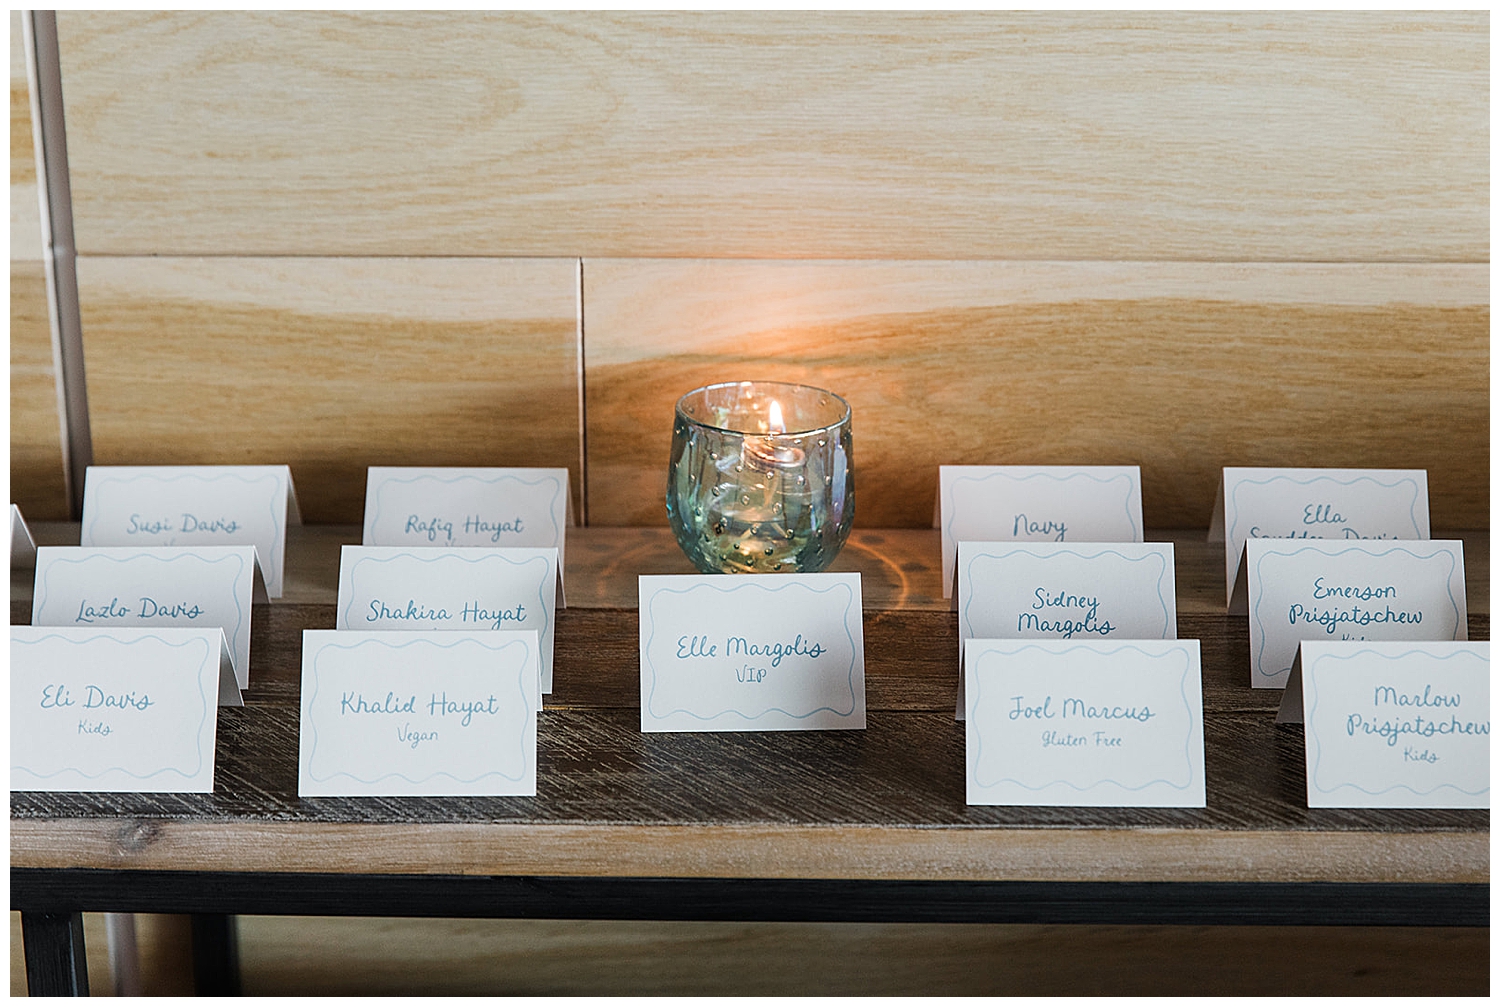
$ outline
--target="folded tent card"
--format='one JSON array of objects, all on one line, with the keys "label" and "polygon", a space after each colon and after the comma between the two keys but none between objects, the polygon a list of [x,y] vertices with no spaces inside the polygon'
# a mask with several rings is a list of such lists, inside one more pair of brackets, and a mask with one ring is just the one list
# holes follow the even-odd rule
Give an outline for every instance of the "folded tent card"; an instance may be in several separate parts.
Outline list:
[{"label": "folded tent card", "polygon": [[280,598],[283,592],[286,531],[288,524],[301,524],[289,467],[275,466],[219,466],[89,467],[86,474],[80,540],[82,546],[134,546],[249,545],[256,547],[270,598]]}]

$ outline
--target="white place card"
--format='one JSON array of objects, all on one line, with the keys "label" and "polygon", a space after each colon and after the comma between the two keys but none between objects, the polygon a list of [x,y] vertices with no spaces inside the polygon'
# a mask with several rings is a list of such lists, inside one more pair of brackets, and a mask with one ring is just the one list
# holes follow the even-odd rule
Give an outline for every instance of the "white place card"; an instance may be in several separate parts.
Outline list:
[{"label": "white place card", "polygon": [[248,688],[252,603],[266,600],[266,591],[257,563],[254,546],[225,546],[129,548],[45,547],[38,551],[31,625],[94,627],[133,626],[216,627],[222,628],[227,638],[238,688]]},{"label": "white place card", "polygon": [[13,503],[11,507],[11,569],[31,569],[35,566],[37,546],[18,506]]},{"label": "white place card", "polygon": [[1141,542],[1143,537],[1139,466],[940,466],[939,509],[938,521],[942,540],[944,598],[952,597],[957,548],[959,541],[1005,542],[1009,541],[1054,542]]},{"label": "white place card", "polygon": [[1305,642],[1287,688],[1278,722],[1305,722],[1308,807],[1489,808],[1490,753],[1489,642]]},{"label": "white place card", "polygon": [[289,467],[281,466],[223,466],[89,467],[86,474],[80,542],[84,546],[133,546],[254,545],[258,551],[269,597],[278,598],[283,592],[285,544],[287,524],[301,524]]},{"label": "white place card", "polygon": [[298,796],[535,796],[536,771],[539,647],[535,631],[425,632],[369,632],[306,630],[303,637]]},{"label": "white place card", "polygon": [[1250,539],[1246,545],[1252,688],[1284,688],[1300,643],[1305,640],[1466,641],[1467,618],[1462,541],[1443,540],[1395,542],[1328,540]]},{"label": "white place card", "polygon": [[970,640],[964,654],[969,701],[966,734],[968,804],[993,805],[1161,807],[1204,807],[1206,802],[1200,653],[1198,640],[1113,642]]},{"label": "white place card", "polygon": [[857,729],[866,727],[861,579],[856,572],[733,576],[640,576],[641,731],[645,732],[689,732]]},{"label": "white place card", "polygon": [[342,547],[336,620],[337,630],[534,630],[540,641],[540,693],[552,692],[555,625],[559,597],[557,549],[553,548],[467,548],[448,550],[353,546]]},{"label": "white place card", "polygon": [[961,541],[958,552],[959,674],[958,719],[964,719],[966,689],[962,670],[965,641],[972,639],[1176,639],[1175,563],[1172,543],[1065,544],[1061,543],[981,543]]},{"label": "white place card", "polygon": [[1225,542],[1226,604],[1233,599],[1246,540],[1256,538],[1307,539],[1384,539],[1425,540],[1430,538],[1427,477],[1425,470],[1406,470],[1225,467],[1223,473],[1210,526],[1209,541]]},{"label": "white place card", "polygon": [[373,466],[368,469],[362,544],[368,546],[451,547],[557,547],[561,570],[565,564],[565,533],[572,521],[569,476],[567,468],[414,468]]},{"label": "white place card", "polygon": [[225,639],[220,629],[11,627],[11,790],[23,791],[208,793],[213,790],[217,708],[222,687],[234,688]]}]

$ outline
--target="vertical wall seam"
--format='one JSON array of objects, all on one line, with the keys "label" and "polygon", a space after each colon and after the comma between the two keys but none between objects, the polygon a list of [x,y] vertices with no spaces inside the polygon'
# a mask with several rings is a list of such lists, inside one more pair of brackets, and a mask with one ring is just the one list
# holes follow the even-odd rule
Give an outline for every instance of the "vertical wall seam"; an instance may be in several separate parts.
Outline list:
[{"label": "vertical wall seam", "polygon": [[26,11],[22,16],[43,239],[43,257],[47,285],[65,484],[72,519],[80,519],[85,470],[93,461],[77,280],[76,258],[58,40],[55,11]]},{"label": "vertical wall seam", "polygon": [[580,458],[579,479],[580,512],[579,519],[581,525],[589,526],[588,487],[589,474],[587,440],[586,365],[584,281],[584,260],[580,256],[577,260],[577,292],[576,299],[577,321],[577,386]]}]

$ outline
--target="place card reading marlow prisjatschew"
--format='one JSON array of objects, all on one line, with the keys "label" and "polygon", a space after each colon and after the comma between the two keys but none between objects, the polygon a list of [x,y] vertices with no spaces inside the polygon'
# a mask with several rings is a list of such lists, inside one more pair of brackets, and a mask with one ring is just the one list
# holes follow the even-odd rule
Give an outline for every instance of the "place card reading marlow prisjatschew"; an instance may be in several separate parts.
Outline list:
[{"label": "place card reading marlow prisjatschew", "polygon": [[1252,688],[1285,688],[1300,643],[1305,640],[1466,641],[1467,618],[1462,541],[1437,540],[1394,542],[1375,541],[1252,539],[1247,544],[1247,574]]},{"label": "place card reading marlow prisjatschew", "polygon": [[235,688],[225,638],[221,629],[141,628],[91,628],[11,627],[11,790],[21,791],[210,793],[213,789],[216,721],[221,691]]},{"label": "place card reading marlow prisjatschew", "polygon": [[37,546],[18,506],[12,503],[11,508],[11,569],[30,569],[35,565]]},{"label": "place card reading marlow prisjatschew", "polygon": [[964,720],[966,691],[962,670],[965,641],[975,638],[1008,639],[1176,639],[1176,615],[1174,546],[1170,543],[984,543],[963,541],[958,550],[959,676],[957,717]]},{"label": "place card reading marlow prisjatschew", "polygon": [[986,640],[969,640],[964,659],[969,696],[966,729],[967,802],[972,805],[1159,807],[1204,807],[1206,803],[1200,653],[1198,640],[1109,642]]},{"label": "place card reading marlow prisjatschew", "polygon": [[1430,538],[1427,478],[1425,470],[1255,468],[1224,467],[1208,539],[1225,543],[1226,601],[1237,614],[1245,614],[1235,596],[1247,540],[1259,538],[1302,539],[1384,539],[1425,540]]},{"label": "place card reading marlow prisjatschew", "polygon": [[307,630],[303,634],[298,796],[534,796],[536,792],[536,735],[540,649],[535,631],[394,631],[374,632]]},{"label": "place card reading marlow prisjatschew", "polygon": [[368,469],[362,544],[366,546],[447,547],[557,547],[560,573],[565,567],[565,536],[572,517],[568,469],[564,468],[423,468],[373,466]]},{"label": "place card reading marlow prisjatschew", "polygon": [[1305,722],[1308,807],[1453,808],[1489,808],[1490,753],[1489,642],[1303,641],[1277,722]]},{"label": "place card reading marlow prisjatschew", "polygon": [[940,466],[938,526],[941,530],[944,598],[952,597],[958,544],[962,541],[993,542],[1141,542],[1143,537],[1139,466]]},{"label": "place card reading marlow prisjatschew", "polygon": [[255,545],[270,598],[279,598],[283,592],[286,529],[289,524],[301,524],[289,467],[281,466],[227,466],[89,467],[86,476],[80,537],[82,546],[134,546]]},{"label": "place card reading marlow prisjatschew", "polygon": [[641,731],[645,732],[688,732],[863,729],[866,725],[861,579],[856,572],[741,576],[640,576]]},{"label": "place card reading marlow prisjatschew", "polygon": [[131,627],[165,626],[186,628],[221,627],[227,638],[238,688],[248,688],[252,603],[266,600],[266,591],[258,566],[255,547],[222,546],[130,548],[42,547],[38,552],[31,619],[34,626]]},{"label": "place card reading marlow prisjatschew", "polygon": [[424,549],[342,546],[336,624],[337,630],[535,630],[540,642],[540,693],[552,692],[555,625],[560,591],[557,572],[558,554],[556,548],[500,548]]}]

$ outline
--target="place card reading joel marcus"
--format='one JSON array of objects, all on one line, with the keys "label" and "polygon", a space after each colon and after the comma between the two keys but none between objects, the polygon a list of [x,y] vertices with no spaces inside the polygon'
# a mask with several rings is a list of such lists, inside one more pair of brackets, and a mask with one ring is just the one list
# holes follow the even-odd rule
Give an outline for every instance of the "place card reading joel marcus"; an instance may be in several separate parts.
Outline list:
[{"label": "place card reading joel marcus", "polygon": [[962,672],[965,641],[974,638],[1011,639],[1176,639],[1176,619],[1174,546],[1170,543],[1065,544],[1061,543],[984,543],[960,542],[958,560],[959,663],[958,720],[965,717],[965,684]]},{"label": "place card reading joel marcus", "polygon": [[965,651],[969,701],[966,730],[968,804],[1145,807],[1204,807],[1206,803],[1200,653],[1198,640],[1113,642],[970,640]]},{"label": "place card reading joel marcus", "polygon": [[213,788],[216,721],[222,688],[235,689],[225,638],[220,629],[11,627],[11,790],[22,791],[209,793]]},{"label": "place card reading joel marcus", "polygon": [[1209,542],[1225,542],[1226,604],[1233,601],[1246,540],[1254,538],[1313,539],[1386,539],[1427,540],[1430,534],[1426,470],[1242,468],[1226,467],[1223,471],[1210,527]]},{"label": "place card reading joel marcus", "polygon": [[281,466],[227,466],[89,467],[86,474],[80,541],[81,546],[143,546],[252,545],[257,547],[269,597],[281,597],[287,524],[301,524],[289,467]]},{"label": "place card reading joel marcus", "polygon": [[421,468],[372,466],[368,469],[362,544],[367,546],[446,547],[557,547],[560,573],[565,567],[565,536],[572,519],[569,474],[567,468]]},{"label": "place card reading joel marcus", "polygon": [[1251,682],[1253,688],[1285,688],[1300,643],[1305,640],[1466,641],[1467,619],[1462,542],[1441,540],[1397,542],[1322,540],[1251,539],[1247,543],[1247,565]]},{"label": "place card reading joel marcus", "polygon": [[998,542],[1141,542],[1143,537],[1139,466],[940,466],[938,525],[941,529],[944,598],[952,597],[958,542],[963,541]]},{"label": "place card reading joel marcus", "polygon": [[370,632],[307,630],[303,634],[298,796],[534,796],[536,792],[536,732],[540,651],[535,631],[423,632]]},{"label": "place card reading joel marcus", "polygon": [[552,692],[554,636],[559,589],[557,574],[558,554],[556,548],[501,548],[421,549],[342,546],[336,625],[337,630],[535,630],[540,640],[540,693]]},{"label": "place card reading joel marcus", "polygon": [[1489,808],[1490,749],[1489,642],[1303,642],[1276,721],[1305,723],[1308,807]]},{"label": "place card reading joel marcus", "polygon": [[37,546],[18,506],[13,503],[11,507],[11,569],[29,569],[35,566]]},{"label": "place card reading joel marcus", "polygon": [[640,576],[641,731],[668,732],[863,729],[866,725],[861,579],[856,572],[738,576]]},{"label": "place card reading joel marcus", "polygon": [[266,591],[258,566],[254,546],[224,546],[129,548],[43,547],[39,550],[33,596],[32,626],[124,626],[221,627],[228,641],[238,688],[248,688],[252,603],[266,600]]}]

